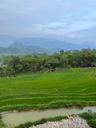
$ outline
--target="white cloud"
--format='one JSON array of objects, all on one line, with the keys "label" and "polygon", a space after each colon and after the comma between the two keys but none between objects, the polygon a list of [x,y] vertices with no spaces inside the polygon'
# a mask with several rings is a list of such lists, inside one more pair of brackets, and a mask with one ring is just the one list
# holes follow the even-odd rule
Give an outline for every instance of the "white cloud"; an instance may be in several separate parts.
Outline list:
[{"label": "white cloud", "polygon": [[94,0],[0,0],[0,33],[7,33],[11,35],[23,36],[24,35],[47,35],[64,36],[62,35],[73,37],[79,35],[73,34],[72,35],[73,32],[86,29],[92,27],[96,25],[96,1]]},{"label": "white cloud", "polygon": [[44,24],[34,24],[30,27],[27,28],[27,33],[29,30],[29,33],[40,35],[40,34],[43,35],[41,34],[48,35],[46,34],[50,35],[61,36],[74,37],[79,35],[73,32],[84,30],[90,28],[94,26],[96,26],[96,21],[93,20],[92,22],[89,18],[89,20],[82,19],[82,20],[79,21],[79,20],[71,22],[70,20],[70,22],[66,21],[63,20],[59,22],[60,21],[56,22],[52,22]]}]

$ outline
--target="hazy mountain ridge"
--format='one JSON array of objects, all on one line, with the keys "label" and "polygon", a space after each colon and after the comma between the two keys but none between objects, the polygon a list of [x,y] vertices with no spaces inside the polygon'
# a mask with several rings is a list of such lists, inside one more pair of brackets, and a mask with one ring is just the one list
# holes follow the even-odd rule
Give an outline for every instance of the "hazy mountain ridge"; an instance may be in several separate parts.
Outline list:
[{"label": "hazy mountain ridge", "polygon": [[[10,43],[12,44],[8,46],[8,42],[5,48],[4,46],[3,48],[2,44],[4,43],[0,43],[0,53],[1,55],[20,54],[25,54],[40,53],[51,53],[61,50],[72,50],[86,48],[96,48],[93,44],[92,46],[92,43],[88,42],[84,42],[80,44],[76,44],[72,43],[59,39],[51,38],[35,37],[30,37],[26,38],[22,38],[14,39],[15,41],[15,43]],[[3,37],[4,39],[4,35],[1,39],[1,42]],[[5,40],[7,40],[6,37]]]},{"label": "hazy mountain ridge", "polygon": [[14,43],[11,45],[7,47],[0,47],[0,54],[3,55],[13,55],[26,54],[39,53],[40,53],[48,52],[47,49],[42,48],[38,46],[28,46],[21,44],[23,43],[16,43],[18,42]]},{"label": "hazy mountain ridge", "polygon": [[28,45],[32,46],[31,45],[35,46],[39,46],[53,51],[57,49],[61,50],[60,49],[67,50],[71,50],[78,49],[87,48],[91,47],[89,48],[94,48],[92,44],[92,42],[88,42],[88,41],[80,43],[76,43],[76,41],[74,44],[74,40],[72,43],[70,40],[68,41],[67,42],[65,38],[65,40],[63,39],[50,38],[38,37],[31,37],[27,38],[22,38],[17,40],[17,42],[24,44],[22,45],[30,46]]}]

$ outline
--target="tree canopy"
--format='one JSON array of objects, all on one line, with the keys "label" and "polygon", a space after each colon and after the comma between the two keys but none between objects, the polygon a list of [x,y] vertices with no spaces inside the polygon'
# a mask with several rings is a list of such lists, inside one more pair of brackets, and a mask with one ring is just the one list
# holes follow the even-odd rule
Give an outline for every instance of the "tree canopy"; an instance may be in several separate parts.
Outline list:
[{"label": "tree canopy", "polygon": [[14,75],[14,76],[19,73],[28,72],[36,72],[45,70],[50,71],[54,71],[60,69],[72,67],[72,68],[77,67],[96,67],[96,50],[94,49],[84,49],[80,50],[64,51],[62,50],[56,53],[50,55],[48,54],[36,54],[21,56],[10,56],[4,57],[2,65],[0,67],[0,76],[9,76]]}]

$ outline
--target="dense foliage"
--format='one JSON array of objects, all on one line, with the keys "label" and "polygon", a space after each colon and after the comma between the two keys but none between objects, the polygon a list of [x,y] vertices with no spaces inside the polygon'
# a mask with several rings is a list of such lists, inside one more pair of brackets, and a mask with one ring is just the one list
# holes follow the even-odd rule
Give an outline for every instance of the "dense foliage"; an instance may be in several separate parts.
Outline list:
[{"label": "dense foliage", "polygon": [[60,52],[52,54],[53,55],[43,54],[37,54],[21,56],[9,56],[4,58],[3,61],[3,62],[0,68],[0,76],[9,76],[13,75],[14,76],[19,73],[26,72],[36,72],[44,70],[51,71],[55,71],[55,70],[67,68],[72,67],[95,67],[96,65],[96,50],[94,49],[82,49],[81,51],[77,50],[69,51],[65,51],[61,50]]}]

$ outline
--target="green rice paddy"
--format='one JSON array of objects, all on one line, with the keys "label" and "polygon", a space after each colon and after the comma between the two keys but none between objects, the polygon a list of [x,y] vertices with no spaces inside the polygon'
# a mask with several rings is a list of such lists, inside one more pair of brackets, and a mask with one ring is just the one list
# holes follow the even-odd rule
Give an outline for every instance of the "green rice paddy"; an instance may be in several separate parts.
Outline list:
[{"label": "green rice paddy", "polygon": [[46,72],[31,74],[32,73],[26,74],[22,74],[14,78],[15,77],[6,77],[0,78],[0,111],[5,111],[17,109],[19,110],[36,109],[58,108],[65,107],[80,106],[80,107],[88,105],[96,105],[96,68],[75,68],[73,69],[66,69],[61,71],[51,72]]}]

